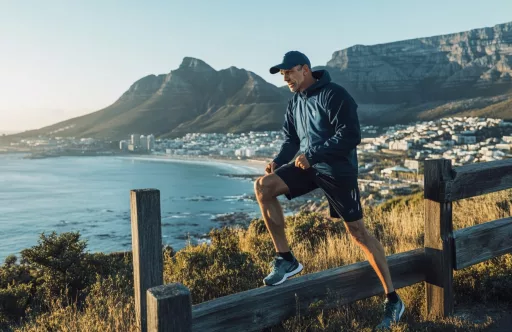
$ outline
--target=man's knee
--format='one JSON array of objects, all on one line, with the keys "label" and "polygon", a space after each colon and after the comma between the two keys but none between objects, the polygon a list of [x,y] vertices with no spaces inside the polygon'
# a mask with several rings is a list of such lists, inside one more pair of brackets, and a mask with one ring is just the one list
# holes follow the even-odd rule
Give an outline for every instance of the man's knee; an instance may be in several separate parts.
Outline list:
[{"label": "man's knee", "polygon": [[346,225],[349,233],[355,242],[359,244],[367,244],[369,239],[369,235],[362,219],[359,220],[351,222],[346,222]]},{"label": "man's knee", "polygon": [[273,183],[272,179],[271,179],[268,175],[257,178],[254,183],[254,189],[256,196],[257,200],[264,200],[273,198],[277,196],[276,193],[275,186]]}]

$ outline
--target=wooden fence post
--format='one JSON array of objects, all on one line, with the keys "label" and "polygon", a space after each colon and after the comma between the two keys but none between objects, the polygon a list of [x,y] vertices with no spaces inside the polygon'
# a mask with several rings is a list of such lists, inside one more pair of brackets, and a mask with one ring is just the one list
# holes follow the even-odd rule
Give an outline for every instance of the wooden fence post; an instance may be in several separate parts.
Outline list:
[{"label": "wooden fence post", "polygon": [[147,323],[149,332],[192,332],[192,304],[191,295],[189,289],[180,283],[173,283],[150,288],[147,292]]},{"label": "wooden fence post", "polygon": [[139,190],[131,190],[131,223],[133,264],[136,318],[138,326],[141,332],[147,332],[146,311],[147,306],[146,299],[146,292],[149,288],[163,284],[163,259],[162,246],[161,223],[160,196],[160,191],[156,189],[143,189]]},{"label": "wooden fence post", "polygon": [[424,169],[425,181],[424,193],[425,211],[425,237],[424,241],[426,260],[429,264],[426,268],[426,299],[427,317],[444,317],[453,313],[453,248],[452,205],[450,194],[452,175],[451,161],[444,159],[426,160]]}]

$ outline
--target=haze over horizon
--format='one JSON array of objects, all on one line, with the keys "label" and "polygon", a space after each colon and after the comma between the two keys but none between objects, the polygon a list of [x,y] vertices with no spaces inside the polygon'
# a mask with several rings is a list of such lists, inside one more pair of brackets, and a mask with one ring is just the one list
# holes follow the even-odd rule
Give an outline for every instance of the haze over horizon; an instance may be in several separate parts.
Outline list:
[{"label": "haze over horizon", "polygon": [[[201,59],[217,70],[234,66],[252,71],[276,86],[283,85],[281,75],[270,75],[267,68],[279,62],[286,51],[297,48],[307,54],[313,65],[323,65],[330,59],[333,52],[358,44],[371,45],[409,39],[453,33],[492,26],[511,21],[512,1],[500,0],[494,1],[491,9],[483,4],[468,6],[467,1],[456,0],[449,3],[438,0],[420,4],[403,1],[352,3],[348,1],[329,1],[313,8],[307,1],[294,2],[294,6],[270,1],[248,4],[228,0],[218,4],[205,1],[151,1],[143,3],[114,1],[106,3],[97,0],[84,3],[73,3],[53,1],[43,3],[35,1],[0,3],[0,37],[4,47],[0,55],[0,115],[0,134],[38,128],[101,109],[113,103],[138,79],[151,74],[165,74],[178,67],[184,57],[189,56]],[[322,19],[315,20],[319,13]]]}]

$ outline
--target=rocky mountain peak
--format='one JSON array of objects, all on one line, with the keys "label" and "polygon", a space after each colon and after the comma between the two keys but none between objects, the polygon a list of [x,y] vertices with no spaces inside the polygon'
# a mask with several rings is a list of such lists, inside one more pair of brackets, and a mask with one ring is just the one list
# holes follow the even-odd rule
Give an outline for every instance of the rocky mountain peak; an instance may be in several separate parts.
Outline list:
[{"label": "rocky mountain peak", "polygon": [[179,69],[183,69],[188,70],[195,72],[207,72],[216,71],[212,67],[202,60],[196,58],[190,57],[185,57],[179,67]]}]

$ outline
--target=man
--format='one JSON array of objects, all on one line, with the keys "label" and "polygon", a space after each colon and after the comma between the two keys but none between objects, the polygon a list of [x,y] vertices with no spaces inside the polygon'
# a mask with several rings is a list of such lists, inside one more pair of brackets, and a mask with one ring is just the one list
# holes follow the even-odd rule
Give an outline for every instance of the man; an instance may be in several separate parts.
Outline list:
[{"label": "man", "polygon": [[[353,239],[360,247],[381,281],[387,296],[385,303],[385,316],[379,327],[388,327],[399,320],[404,311],[405,305],[394,290],[383,247],[376,238],[367,232],[364,224],[358,186],[358,167],[356,147],[361,141],[356,102],[343,87],[331,81],[329,73],[324,70],[312,72],[309,58],[297,51],[291,51],[285,54],[282,63],[270,68],[271,75],[280,72],[289,88],[294,94],[288,103],[283,126],[285,140],[278,154],[266,168],[266,175],[257,179],[254,184],[255,193],[267,228],[271,235],[276,251],[272,271],[264,280],[265,285],[279,285],[288,278],[301,272],[303,267],[290,250],[284,231],[284,214],[276,196],[284,194],[289,200],[307,193],[320,187],[329,202],[330,217],[343,218],[347,229]],[[300,149],[300,153],[293,163],[289,163]]]}]

